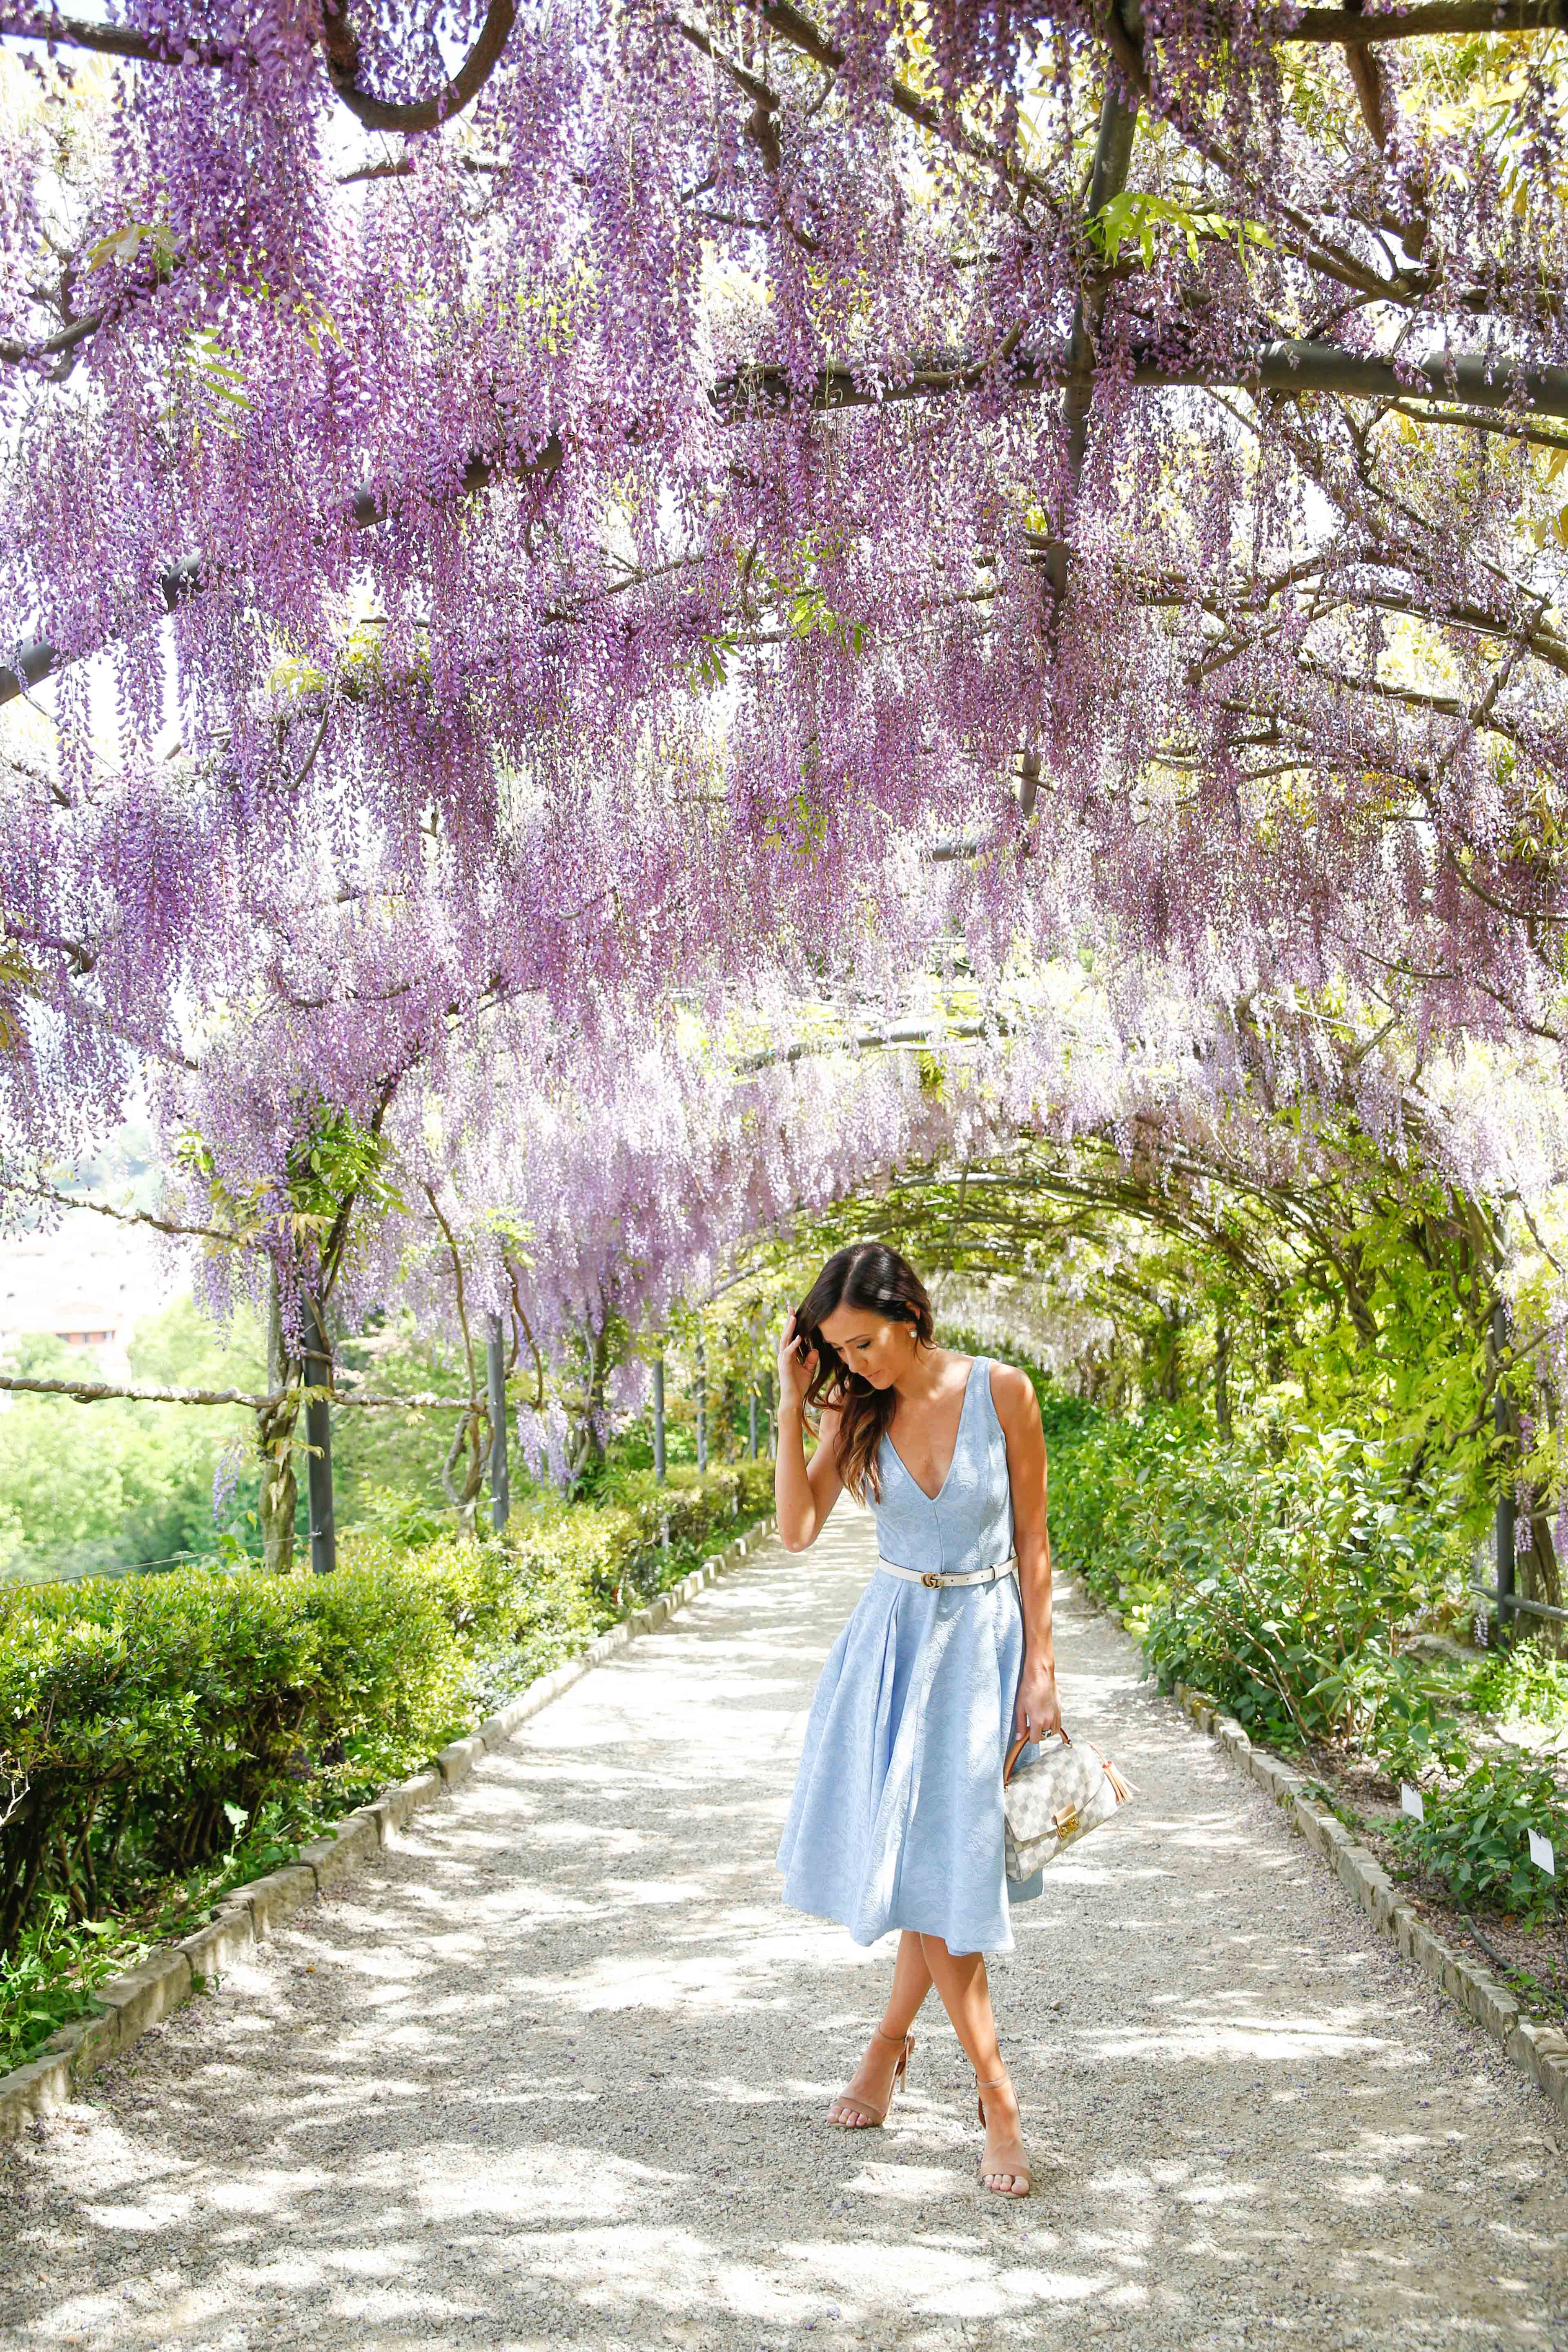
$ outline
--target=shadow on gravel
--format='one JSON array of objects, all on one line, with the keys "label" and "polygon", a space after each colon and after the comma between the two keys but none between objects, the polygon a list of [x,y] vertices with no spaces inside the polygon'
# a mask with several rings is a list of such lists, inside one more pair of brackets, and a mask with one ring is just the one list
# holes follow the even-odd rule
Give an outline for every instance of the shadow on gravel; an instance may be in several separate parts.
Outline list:
[{"label": "shadow on gravel", "polygon": [[994,1971],[998,2009],[1039,2169],[1033,2199],[1009,2206],[977,2189],[973,2089],[945,2020],[921,2021],[910,2088],[884,2133],[829,2134],[819,2120],[879,2011],[889,1956],[781,1909],[771,1860],[813,1676],[869,1561],[852,1521],[810,1562],[773,1559],[576,1687],[346,1894],[305,1916],[210,2000],[178,2014],[48,2134],[5,2157],[0,2344],[120,2347],[1072,2347],[1104,2335],[1135,2347],[1563,2345],[1568,2203],[1548,2112],[1369,1930],[1247,1782],[1137,1679],[1131,1651],[1108,1626],[1064,1608],[1061,1643],[1069,1719],[1114,1749],[1142,1791],[1129,1815],[1059,1866]]}]

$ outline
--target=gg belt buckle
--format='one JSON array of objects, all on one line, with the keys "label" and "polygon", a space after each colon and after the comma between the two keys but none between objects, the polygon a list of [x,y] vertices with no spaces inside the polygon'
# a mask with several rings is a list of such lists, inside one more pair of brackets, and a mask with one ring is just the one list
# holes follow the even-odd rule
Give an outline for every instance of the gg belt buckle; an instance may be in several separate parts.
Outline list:
[{"label": "gg belt buckle", "polygon": [[933,1572],[924,1572],[921,1579],[922,1585],[928,1588],[938,1588],[942,1585],[942,1580],[940,1574]]}]

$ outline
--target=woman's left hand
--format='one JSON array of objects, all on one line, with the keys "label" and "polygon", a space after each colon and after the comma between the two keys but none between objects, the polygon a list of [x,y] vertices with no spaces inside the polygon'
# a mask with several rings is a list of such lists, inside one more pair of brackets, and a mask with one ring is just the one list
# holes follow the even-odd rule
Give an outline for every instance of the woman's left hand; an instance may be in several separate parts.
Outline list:
[{"label": "woman's left hand", "polygon": [[1061,1731],[1062,1723],[1053,1661],[1047,1657],[1026,1656],[1019,1687],[1015,1717],[1015,1735],[1027,1730],[1031,1741],[1037,1741]]}]

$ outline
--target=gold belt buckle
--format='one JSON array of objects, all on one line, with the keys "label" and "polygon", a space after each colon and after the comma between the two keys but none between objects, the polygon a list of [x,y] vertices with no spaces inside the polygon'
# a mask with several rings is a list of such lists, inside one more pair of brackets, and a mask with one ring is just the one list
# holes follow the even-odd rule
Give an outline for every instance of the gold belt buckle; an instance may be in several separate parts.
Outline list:
[{"label": "gold belt buckle", "polygon": [[928,1588],[939,1588],[942,1580],[940,1574],[932,1572],[923,1572],[921,1580],[922,1585]]}]

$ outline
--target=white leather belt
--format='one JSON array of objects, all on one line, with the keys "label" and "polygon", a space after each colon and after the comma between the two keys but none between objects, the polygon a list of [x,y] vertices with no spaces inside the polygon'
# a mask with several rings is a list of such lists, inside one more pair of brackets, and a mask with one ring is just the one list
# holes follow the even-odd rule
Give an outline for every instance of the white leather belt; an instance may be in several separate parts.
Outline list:
[{"label": "white leather belt", "polygon": [[962,1587],[991,1584],[1016,1572],[1017,1560],[1016,1553],[994,1567],[969,1572],[954,1573],[923,1572],[879,1559],[879,1565],[882,1570],[894,1576],[931,1588]]}]

